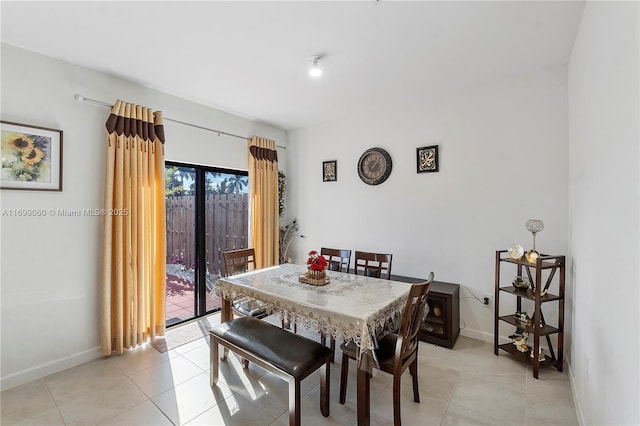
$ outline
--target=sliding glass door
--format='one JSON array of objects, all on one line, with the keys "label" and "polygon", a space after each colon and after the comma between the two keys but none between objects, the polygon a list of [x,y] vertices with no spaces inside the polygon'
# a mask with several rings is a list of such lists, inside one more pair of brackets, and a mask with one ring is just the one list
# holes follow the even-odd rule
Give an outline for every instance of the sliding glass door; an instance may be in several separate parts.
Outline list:
[{"label": "sliding glass door", "polygon": [[166,298],[167,302],[166,325],[170,326],[218,310],[221,304],[220,299],[211,295],[211,290],[217,279],[223,272],[222,252],[229,250],[247,247],[248,223],[248,181],[247,172],[196,165],[168,162],[165,169],[166,189],[167,237],[167,283]]}]

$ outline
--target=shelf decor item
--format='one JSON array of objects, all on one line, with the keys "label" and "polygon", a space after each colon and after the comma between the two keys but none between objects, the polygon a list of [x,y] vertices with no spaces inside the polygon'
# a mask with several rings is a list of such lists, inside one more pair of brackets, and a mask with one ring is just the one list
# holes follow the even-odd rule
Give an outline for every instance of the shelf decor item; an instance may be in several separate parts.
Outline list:
[{"label": "shelf decor item", "polygon": [[533,248],[525,253],[525,257],[529,263],[536,263],[537,259],[540,255],[535,246],[536,238],[536,234],[544,229],[544,224],[542,220],[535,219],[531,219],[526,222],[526,229],[533,234]]},{"label": "shelf decor item", "polygon": [[520,276],[516,276],[512,282],[512,285],[518,290],[525,290],[529,288],[530,284],[527,278],[525,277]]},{"label": "shelf decor item", "polygon": [[525,312],[516,311],[514,315],[515,320],[521,323],[520,324],[520,325],[529,326],[531,326],[532,322],[532,318]]},{"label": "shelf decor item", "polygon": [[1,172],[0,188],[8,189],[62,191],[62,140],[63,132],[59,130],[4,121],[0,121],[1,135],[2,168]]},{"label": "shelf decor item", "polygon": [[513,338],[513,343],[518,351],[524,353],[528,353],[530,349],[527,345],[527,338],[523,336],[519,336],[514,339]]},{"label": "shelf decor item", "polygon": [[313,250],[308,253],[309,256],[307,262],[308,271],[304,274],[299,276],[299,281],[305,283],[315,285],[325,285],[330,281],[326,274],[326,270],[328,269],[328,263],[325,257],[317,253],[317,251]]},{"label": "shelf decor item", "polygon": [[[542,362],[546,360],[545,354],[543,348],[539,348],[539,356],[538,358],[539,362]],[[533,351],[531,351],[530,354],[530,358],[532,358],[533,360],[534,356]]]},{"label": "shelf decor item", "polygon": [[524,250],[522,246],[515,244],[511,246],[510,246],[508,250],[508,253],[511,258],[516,260],[520,259],[523,255],[524,254]]}]

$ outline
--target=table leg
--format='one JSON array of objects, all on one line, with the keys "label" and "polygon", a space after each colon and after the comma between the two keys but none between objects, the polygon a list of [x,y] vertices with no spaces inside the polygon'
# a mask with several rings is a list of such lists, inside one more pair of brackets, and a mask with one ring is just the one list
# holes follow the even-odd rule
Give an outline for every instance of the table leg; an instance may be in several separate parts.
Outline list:
[{"label": "table leg", "polygon": [[[227,322],[232,319],[231,302],[228,298],[223,296],[222,298],[221,315],[221,323]],[[221,359],[226,361],[228,353],[228,348],[223,348]]]},{"label": "table leg", "polygon": [[368,426],[370,423],[370,380],[371,374],[365,370],[358,368],[357,373],[357,422],[358,426]]},{"label": "table leg", "polygon": [[221,314],[221,323],[227,322],[227,321],[231,320],[231,304],[230,300],[226,297],[222,297]]}]

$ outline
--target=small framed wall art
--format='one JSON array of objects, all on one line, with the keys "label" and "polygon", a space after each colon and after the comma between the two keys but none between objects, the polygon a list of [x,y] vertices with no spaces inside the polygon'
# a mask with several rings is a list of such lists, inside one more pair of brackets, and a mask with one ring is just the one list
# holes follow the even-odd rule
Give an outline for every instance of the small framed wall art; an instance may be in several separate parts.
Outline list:
[{"label": "small framed wall art", "polygon": [[337,181],[337,160],[333,160],[331,161],[327,161],[323,162],[323,182]]},{"label": "small framed wall art", "polygon": [[438,145],[431,146],[417,148],[416,160],[417,158],[417,173],[434,172],[439,172]]},{"label": "small framed wall art", "polygon": [[63,131],[59,130],[4,121],[0,121],[1,137],[1,149],[2,165],[0,181],[0,189],[8,189],[58,191],[62,191],[62,153]]}]

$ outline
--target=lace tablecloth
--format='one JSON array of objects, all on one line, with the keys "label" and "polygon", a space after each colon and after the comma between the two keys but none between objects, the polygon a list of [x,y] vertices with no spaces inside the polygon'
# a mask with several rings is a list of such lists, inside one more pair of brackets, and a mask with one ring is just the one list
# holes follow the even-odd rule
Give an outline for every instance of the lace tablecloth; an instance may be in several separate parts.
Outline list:
[{"label": "lace tablecloth", "polygon": [[[268,312],[328,335],[348,341],[353,340],[360,349],[360,353],[368,353],[374,361],[373,350],[377,344],[376,336],[387,326],[397,327],[408,296],[411,284],[331,271],[326,272],[331,281],[325,286],[316,286],[299,282],[297,277],[306,271],[306,267],[293,264],[284,264],[219,279],[212,291],[216,295],[222,295],[231,301],[245,296],[265,302]],[[371,370],[367,359],[360,356],[360,368]]]}]

